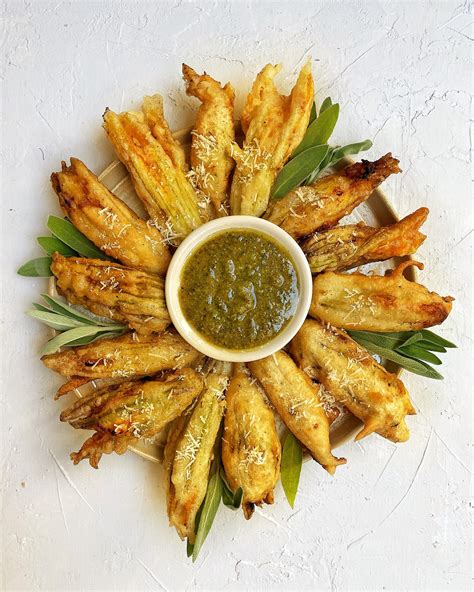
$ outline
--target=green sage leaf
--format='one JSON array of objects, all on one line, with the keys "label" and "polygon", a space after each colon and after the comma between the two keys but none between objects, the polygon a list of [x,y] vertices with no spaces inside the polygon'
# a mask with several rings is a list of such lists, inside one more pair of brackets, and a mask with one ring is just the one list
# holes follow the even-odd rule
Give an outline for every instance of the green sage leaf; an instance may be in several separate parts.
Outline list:
[{"label": "green sage leaf", "polygon": [[55,237],[59,239],[68,246],[84,257],[94,258],[107,260],[107,256],[99,249],[87,238],[72,225],[72,223],[64,219],[54,216],[49,216],[47,224],[48,227]]},{"label": "green sage leaf", "polygon": [[239,487],[234,493],[228,484],[223,467],[221,465],[220,470],[220,475],[222,482],[222,500],[225,506],[233,510],[240,508],[242,498],[243,494],[242,488]]},{"label": "green sage leaf", "polygon": [[364,331],[349,330],[348,333],[351,337],[357,341],[361,339],[369,341],[374,344],[389,349],[394,349],[399,346],[403,344],[404,341],[409,338],[411,334],[407,337],[397,336],[397,334],[368,332]]},{"label": "green sage leaf", "polygon": [[44,324],[54,329],[60,331],[64,331],[76,327],[83,326],[83,323],[80,321],[64,315],[60,315],[50,311],[45,312],[37,310],[29,310],[26,314],[40,321]]},{"label": "green sage leaf", "polygon": [[299,484],[303,455],[301,446],[299,442],[291,432],[288,432],[284,442],[281,463],[281,480],[284,491],[289,504],[293,508]]},{"label": "green sage leaf", "polygon": [[311,172],[315,170],[326,156],[328,149],[327,145],[310,147],[291,160],[285,165],[277,176],[275,183],[272,189],[272,196],[275,200],[281,198],[294,188],[298,187]]},{"label": "green sage leaf", "polygon": [[316,103],[315,105],[314,101],[311,109],[309,121],[308,125],[309,125],[316,119],[317,115],[316,108]]},{"label": "green sage leaf", "polygon": [[31,260],[24,264],[17,270],[17,274],[26,277],[49,277],[53,275],[53,274],[50,268],[52,261],[51,257],[42,257]]},{"label": "green sage leaf", "polygon": [[[46,346],[40,351],[41,355],[46,355],[54,353],[64,346],[67,346],[82,338],[93,336],[97,336],[102,333],[110,331],[111,327],[104,327],[88,326],[86,327],[79,327],[68,330],[56,336],[47,342]],[[122,326],[117,326],[118,331],[122,330]]]},{"label": "green sage leaf", "polygon": [[192,556],[193,562],[196,560],[210,530],[222,497],[222,481],[218,470],[216,470],[210,477],[198,525],[197,525],[195,541],[193,547]]},{"label": "green sage leaf", "polygon": [[319,116],[309,125],[303,139],[299,145],[295,150],[293,154],[293,158],[297,155],[314,146],[318,146],[326,144],[332,133],[336,124],[339,114],[339,104],[335,104],[328,107],[324,112],[320,112]]},{"label": "green sage leaf", "polygon": [[457,345],[443,338],[431,331],[427,330],[422,330],[421,333],[423,335],[423,339],[432,343],[449,348],[457,348]]},{"label": "green sage leaf", "polygon": [[117,331],[103,332],[99,333],[95,335],[80,338],[71,342],[67,344],[67,347],[72,347],[89,344],[97,340],[106,338],[111,337],[117,337],[123,334],[125,330],[115,330]]},{"label": "green sage leaf", "polygon": [[359,153],[363,151],[369,150],[372,146],[372,142],[368,139],[361,142],[351,144],[341,147],[335,148],[332,156],[330,161],[326,166],[332,166],[344,157],[350,155],[354,155]]},{"label": "green sage leaf", "polygon": [[442,362],[436,355],[429,351],[427,351],[415,345],[410,345],[406,346],[404,345],[396,350],[399,352],[402,352],[403,354],[415,359],[422,360],[431,364],[437,365],[441,365]]},{"label": "green sage leaf", "polygon": [[62,255],[66,257],[71,257],[78,256],[78,253],[63,242],[59,239],[55,237],[38,237],[37,241],[44,250],[48,255],[52,255],[53,253],[58,252]]},{"label": "green sage leaf", "polygon": [[[53,311],[83,321],[83,324],[87,324],[97,326],[103,326],[118,325],[115,321],[94,315],[91,312],[85,313],[71,306],[64,300],[58,297],[52,297],[46,294],[41,294],[43,298]],[[124,330],[125,326],[123,326]]]},{"label": "green sage leaf", "polygon": [[420,332],[413,332],[411,336],[398,347],[406,347],[416,343],[422,340],[422,336]]},{"label": "green sage leaf", "polygon": [[442,375],[425,363],[405,356],[402,354],[387,348],[378,345],[373,342],[351,334],[352,337],[361,345],[369,351],[386,359],[393,361],[411,372],[417,374],[430,378],[437,379],[443,379]]},{"label": "green sage leaf", "polygon": [[431,351],[435,351],[441,353],[446,353],[447,350],[445,346],[442,346],[422,339],[416,344],[420,347],[421,347],[426,350]]},{"label": "green sage leaf", "polygon": [[332,105],[332,101],[330,97],[326,97],[328,98],[325,98],[321,105],[319,113],[320,115],[328,108]]}]

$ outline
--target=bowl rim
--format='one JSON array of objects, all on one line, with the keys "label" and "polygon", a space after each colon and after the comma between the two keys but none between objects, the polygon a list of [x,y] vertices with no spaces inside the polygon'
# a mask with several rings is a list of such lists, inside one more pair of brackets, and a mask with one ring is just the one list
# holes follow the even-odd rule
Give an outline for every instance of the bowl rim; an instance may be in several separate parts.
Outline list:
[{"label": "bowl rim", "polygon": [[[173,324],[182,337],[196,349],[205,355],[214,359],[229,362],[249,362],[269,356],[286,346],[299,330],[307,316],[310,307],[312,294],[312,274],[307,260],[300,246],[288,233],[271,222],[258,217],[241,215],[233,215],[215,219],[199,227],[184,239],[172,257],[166,276],[165,287],[166,304]],[[178,294],[182,269],[192,252],[215,235],[227,231],[225,230],[254,230],[270,238],[285,249],[290,256],[296,270],[299,282],[299,295],[295,313],[283,330],[267,343],[248,350],[232,350],[213,344],[197,332],[185,318],[180,306]]]}]

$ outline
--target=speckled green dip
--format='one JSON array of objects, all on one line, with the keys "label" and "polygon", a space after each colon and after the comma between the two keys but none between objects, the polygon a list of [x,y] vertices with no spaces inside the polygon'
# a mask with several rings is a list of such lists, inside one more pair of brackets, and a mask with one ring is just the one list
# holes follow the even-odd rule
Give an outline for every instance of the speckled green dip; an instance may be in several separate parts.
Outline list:
[{"label": "speckled green dip", "polygon": [[267,343],[280,333],[295,313],[299,295],[299,283],[293,260],[282,247],[262,233],[243,230],[229,230],[213,236],[191,253],[182,270],[179,295],[180,306],[187,322],[207,340],[215,345],[234,350],[251,349]]}]

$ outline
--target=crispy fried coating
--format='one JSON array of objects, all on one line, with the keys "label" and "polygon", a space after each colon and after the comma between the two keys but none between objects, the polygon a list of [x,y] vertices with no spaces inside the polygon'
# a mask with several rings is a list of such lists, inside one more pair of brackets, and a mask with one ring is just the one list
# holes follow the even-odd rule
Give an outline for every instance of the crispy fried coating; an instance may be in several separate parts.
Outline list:
[{"label": "crispy fried coating", "polygon": [[144,204],[154,224],[158,227],[167,242],[176,245],[202,223],[198,203],[198,197],[186,176],[184,155],[179,144],[172,136],[164,117],[161,97],[156,95],[152,97],[145,97],[143,108],[144,112],[125,112],[117,114],[107,109],[104,115],[104,127],[117,153],[118,157],[128,169],[137,194]]},{"label": "crispy fried coating", "polygon": [[313,273],[318,273],[326,271],[344,271],[371,262],[382,261],[395,257],[403,257],[414,253],[427,237],[418,230],[426,219],[429,212],[428,208],[420,208],[396,223],[380,228],[375,228],[368,226],[363,223],[341,226],[315,234],[303,242],[301,246],[306,255]]},{"label": "crispy fried coating", "polygon": [[153,375],[164,370],[174,370],[190,366],[204,357],[183,339],[175,330],[141,335],[130,333],[121,336],[101,339],[86,345],[67,348],[60,352],[43,356],[42,361],[49,368],[64,376],[83,377],[86,381],[104,378],[130,378]]},{"label": "crispy fried coating", "polygon": [[170,261],[170,253],[160,232],[140,218],[120,199],[110,192],[80,160],[71,157],[71,166],[67,167],[65,162],[62,163],[62,171],[51,175],[52,186],[58,197],[62,209],[76,227],[107,255],[125,265],[164,276]]},{"label": "crispy fried coating", "polygon": [[53,399],[57,400],[64,395],[69,393],[76,389],[77,389],[91,381],[86,377],[74,376],[73,374],[64,384],[60,386],[55,395]]},{"label": "crispy fried coating", "polygon": [[251,372],[258,380],[287,427],[308,450],[314,459],[319,463],[332,475],[338,465],[345,464],[346,460],[342,458],[337,458],[332,455],[329,436],[329,420],[323,408],[323,401],[319,398],[319,386],[313,383],[307,374],[301,370],[286,352],[280,351],[271,356],[248,364]]},{"label": "crispy fried coating", "polygon": [[266,210],[271,189],[277,174],[290,157],[292,153],[302,140],[307,128],[314,96],[314,86],[310,61],[301,70],[297,81],[289,97],[280,95],[273,81],[276,74],[281,70],[281,66],[266,65],[258,75],[248,96],[241,118],[241,122],[245,137],[242,149],[234,142],[231,154],[236,164],[231,190],[231,214],[236,214],[260,216]]},{"label": "crispy fried coating", "polygon": [[187,538],[191,544],[195,539],[195,519],[206,493],[213,452],[225,407],[224,395],[231,372],[231,363],[213,361],[205,379],[205,387],[190,414],[184,419],[178,419],[170,429],[164,455],[164,466],[166,477],[167,507],[170,525],[174,526],[182,539]]},{"label": "crispy fried coating", "polygon": [[300,238],[316,231],[331,228],[342,218],[367,199],[371,194],[386,178],[392,174],[400,172],[398,165],[399,161],[389,153],[373,163],[365,160],[349,166],[335,174],[328,175],[317,180],[313,184],[297,188],[280,200],[273,200],[265,214],[265,218],[278,225],[295,238]]},{"label": "crispy fried coating", "polygon": [[301,368],[310,368],[312,373],[340,404],[345,406],[350,412],[364,422],[364,426],[354,439],[358,440],[374,432],[394,442],[406,441],[409,437],[409,431],[405,421],[405,415],[416,414],[407,391],[402,382],[395,376],[387,371],[363,348],[354,341],[343,331],[314,320],[307,319],[302,327],[290,344],[290,351]]},{"label": "crispy fried coating", "polygon": [[76,465],[87,457],[92,467],[97,468],[102,454],[108,454],[114,451],[122,455],[130,444],[142,438],[153,438],[170,422],[180,415],[200,393],[203,387],[202,377],[196,372],[190,369],[183,369],[178,373],[170,374],[162,380],[140,381],[127,382],[103,388],[77,401],[70,407],[62,412],[60,416],[61,421],[68,422],[73,428],[95,430],[95,434],[85,442],[79,452],[71,454],[71,458]]},{"label": "crispy fried coating", "polygon": [[105,261],[85,258],[64,257],[58,253],[54,253],[51,269],[56,278],[57,287],[70,303],[82,305],[97,315],[110,318],[127,325],[139,333],[146,333],[163,331],[171,323],[165,303],[164,280],[157,275]]},{"label": "crispy fried coating", "polygon": [[191,152],[191,171],[187,174],[200,199],[199,203],[206,204],[210,199],[215,216],[227,215],[226,198],[231,173],[235,163],[230,156],[231,145],[235,138],[233,113],[234,105],[234,91],[229,82],[223,87],[208,74],[199,75],[189,66],[183,63],[182,70],[184,79],[186,83],[186,93],[199,99],[202,103],[198,111],[192,135]]},{"label": "crispy fried coating", "polygon": [[430,292],[422,285],[406,279],[402,272],[408,267],[414,265],[423,270],[423,264],[410,260],[402,263],[387,276],[366,275],[359,273],[347,274],[328,272],[316,276],[313,282],[313,292],[310,310],[311,315],[338,327],[363,331],[386,332],[411,331],[418,330],[442,323],[452,310],[452,297],[442,297],[434,292]]},{"label": "crispy fried coating", "polygon": [[243,492],[242,507],[246,519],[250,519],[254,511],[254,507],[263,503],[272,504],[274,500],[274,488],[280,476],[281,446],[276,427],[274,415],[266,403],[261,389],[251,377],[244,364],[234,364],[233,374],[226,395],[226,410],[222,443],[222,460],[229,485],[233,491],[241,487]]}]

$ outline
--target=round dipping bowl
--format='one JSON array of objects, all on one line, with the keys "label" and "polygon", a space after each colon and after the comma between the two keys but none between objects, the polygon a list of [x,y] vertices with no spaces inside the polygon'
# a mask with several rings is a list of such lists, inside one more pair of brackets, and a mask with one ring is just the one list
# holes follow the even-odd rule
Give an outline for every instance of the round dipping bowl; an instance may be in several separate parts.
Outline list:
[{"label": "round dipping bowl", "polygon": [[[310,306],[312,293],[312,277],[310,267],[302,250],[291,236],[273,223],[253,216],[226,216],[206,223],[194,231],[180,244],[171,261],[166,278],[165,293],[168,310],[173,324],[182,337],[197,350],[209,357],[217,360],[233,362],[249,362],[269,356],[285,346],[295,335],[305,320]],[[296,271],[299,284],[299,295],[294,315],[280,332],[265,344],[249,349],[228,349],[214,344],[204,338],[186,319],[181,309],[179,297],[182,270],[190,254],[214,235],[227,230],[254,230],[276,242],[288,253]]]}]

